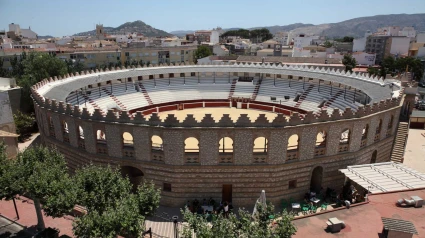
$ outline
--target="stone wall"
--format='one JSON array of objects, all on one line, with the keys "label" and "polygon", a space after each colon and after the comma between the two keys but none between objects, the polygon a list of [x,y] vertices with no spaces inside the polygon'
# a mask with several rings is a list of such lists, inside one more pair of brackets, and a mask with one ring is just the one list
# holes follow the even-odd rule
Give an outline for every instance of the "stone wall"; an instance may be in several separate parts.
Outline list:
[{"label": "stone wall", "polygon": [[[37,115],[43,141],[47,144],[56,146],[65,156],[71,171],[87,163],[119,165],[136,167],[143,172],[145,180],[151,180],[161,189],[164,183],[171,183],[172,192],[163,191],[161,203],[165,205],[179,206],[184,204],[188,199],[213,197],[217,200],[221,200],[223,184],[231,184],[233,202],[238,205],[252,205],[262,189],[266,190],[268,200],[278,204],[281,198],[299,198],[309,189],[313,169],[320,165],[323,169],[322,187],[341,188],[345,178],[338,170],[343,169],[350,165],[370,163],[373,151],[377,151],[377,162],[389,161],[400,107],[387,107],[374,113],[369,107],[365,107],[365,116],[344,118],[344,113],[339,120],[323,121],[315,121],[307,116],[303,119],[311,122],[273,127],[254,127],[250,126],[230,127],[208,127],[188,128],[169,123],[164,127],[149,121],[154,125],[133,122],[141,121],[135,118],[132,123],[96,120],[91,117],[87,118],[87,112],[78,113],[70,110],[69,106],[63,109],[53,108],[48,109],[35,103]],[[221,137],[232,137],[234,150],[232,163],[218,164],[219,156],[218,145]],[[184,140],[189,137],[195,137],[199,142],[199,161],[188,165],[185,159]],[[269,149],[264,155],[267,159],[261,163],[254,163],[253,142],[257,137],[266,137]],[[153,161],[151,155],[151,138],[155,134],[163,139],[163,161]],[[299,135],[299,159],[287,160],[287,151],[288,138],[295,133]],[[124,157],[122,135],[125,131],[133,134],[135,158]],[[324,130],[326,134],[326,154],[322,156],[315,156],[315,145],[317,133]],[[99,128],[105,131],[108,154],[98,154],[96,148],[99,144],[96,139],[96,132]],[[345,129],[350,129],[349,151],[339,152],[341,132]],[[369,124],[368,142],[366,146],[360,147],[363,127]],[[85,148],[78,148],[79,126],[83,127]],[[69,143],[63,140],[62,121],[66,121],[69,132]],[[383,120],[379,140],[375,141],[375,129],[380,119]],[[393,115],[393,125],[387,135],[387,125]],[[296,187],[289,189],[288,183],[296,179]],[[54,128],[49,128],[48,117],[52,118]],[[54,137],[49,131],[54,130]]]}]

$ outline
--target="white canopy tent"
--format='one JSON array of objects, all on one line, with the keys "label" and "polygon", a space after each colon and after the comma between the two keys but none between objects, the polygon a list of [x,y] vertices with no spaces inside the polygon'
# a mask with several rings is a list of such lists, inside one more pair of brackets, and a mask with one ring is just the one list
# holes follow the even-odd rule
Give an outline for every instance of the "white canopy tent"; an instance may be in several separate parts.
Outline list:
[{"label": "white canopy tent", "polygon": [[368,164],[360,165],[348,166],[347,169],[340,169],[339,171],[345,174],[345,176],[359,185],[373,193],[389,192],[419,188],[425,188],[425,174],[416,171],[402,164],[391,162],[385,162],[383,163]]}]

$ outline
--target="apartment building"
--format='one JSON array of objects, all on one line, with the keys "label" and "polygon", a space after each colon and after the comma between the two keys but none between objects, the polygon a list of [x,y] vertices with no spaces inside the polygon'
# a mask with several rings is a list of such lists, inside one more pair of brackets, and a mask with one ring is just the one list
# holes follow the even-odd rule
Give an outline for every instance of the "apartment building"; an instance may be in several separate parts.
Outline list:
[{"label": "apartment building", "polygon": [[121,48],[121,55],[122,63],[129,62],[134,62],[136,61],[143,64],[180,63],[193,63],[194,53],[198,46],[176,46],[174,47],[156,47],[134,48]]},{"label": "apartment building", "polygon": [[191,42],[206,43],[218,44],[219,43],[219,39],[220,33],[218,30],[198,30],[200,31],[196,31],[192,34],[187,34],[186,36],[186,40]]},{"label": "apartment building", "polygon": [[388,56],[394,55],[395,56],[407,56],[409,52],[410,38],[402,36],[392,36],[377,34],[369,36],[366,43],[365,52],[370,53],[376,53],[376,64],[381,64],[383,59]]}]

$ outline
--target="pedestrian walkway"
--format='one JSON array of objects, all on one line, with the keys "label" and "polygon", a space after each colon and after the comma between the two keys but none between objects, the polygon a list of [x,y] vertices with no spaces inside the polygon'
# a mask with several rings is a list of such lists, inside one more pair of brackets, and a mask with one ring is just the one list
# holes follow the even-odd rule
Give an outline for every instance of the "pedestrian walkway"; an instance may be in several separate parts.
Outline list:
[{"label": "pedestrian walkway", "polygon": [[[0,200],[0,215],[8,218],[12,220],[16,220],[16,223],[29,228],[35,228],[37,224],[37,219],[33,201],[25,197],[20,196],[16,201],[16,204],[19,216],[19,221],[17,218],[14,206],[12,201]],[[60,230],[60,235],[65,235],[73,237],[72,228],[73,216],[66,216],[62,218],[54,218],[46,216],[43,214],[45,226],[48,227],[56,228]]]}]

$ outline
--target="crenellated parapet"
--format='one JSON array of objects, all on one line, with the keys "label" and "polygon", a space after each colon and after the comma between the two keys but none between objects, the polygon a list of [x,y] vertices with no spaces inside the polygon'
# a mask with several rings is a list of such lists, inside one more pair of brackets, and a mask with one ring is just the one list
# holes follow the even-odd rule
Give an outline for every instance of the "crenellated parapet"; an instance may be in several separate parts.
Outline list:
[{"label": "crenellated parapet", "polygon": [[355,112],[351,108],[347,108],[343,111],[336,109],[329,115],[325,109],[319,113],[315,113],[309,110],[304,116],[295,111],[289,116],[278,114],[271,122],[266,118],[265,114],[261,114],[256,118],[251,118],[246,114],[241,114],[237,120],[232,120],[228,114],[224,114],[221,118],[213,118],[211,114],[206,114],[199,122],[190,114],[180,122],[174,114],[168,114],[164,120],[161,120],[157,113],[153,113],[149,117],[145,117],[140,111],[131,114],[127,111],[122,111],[118,113],[111,109],[105,114],[99,109],[95,109],[92,114],[85,108],[82,110],[77,106],[54,100],[47,99],[39,101],[35,99],[35,103],[39,106],[47,109],[52,113],[57,113],[67,115],[85,120],[103,122],[116,122],[126,124],[144,125],[158,127],[198,127],[202,128],[215,127],[255,127],[259,128],[266,127],[285,127],[333,121],[346,120],[365,117],[399,106],[401,97],[391,99],[359,107]]}]

